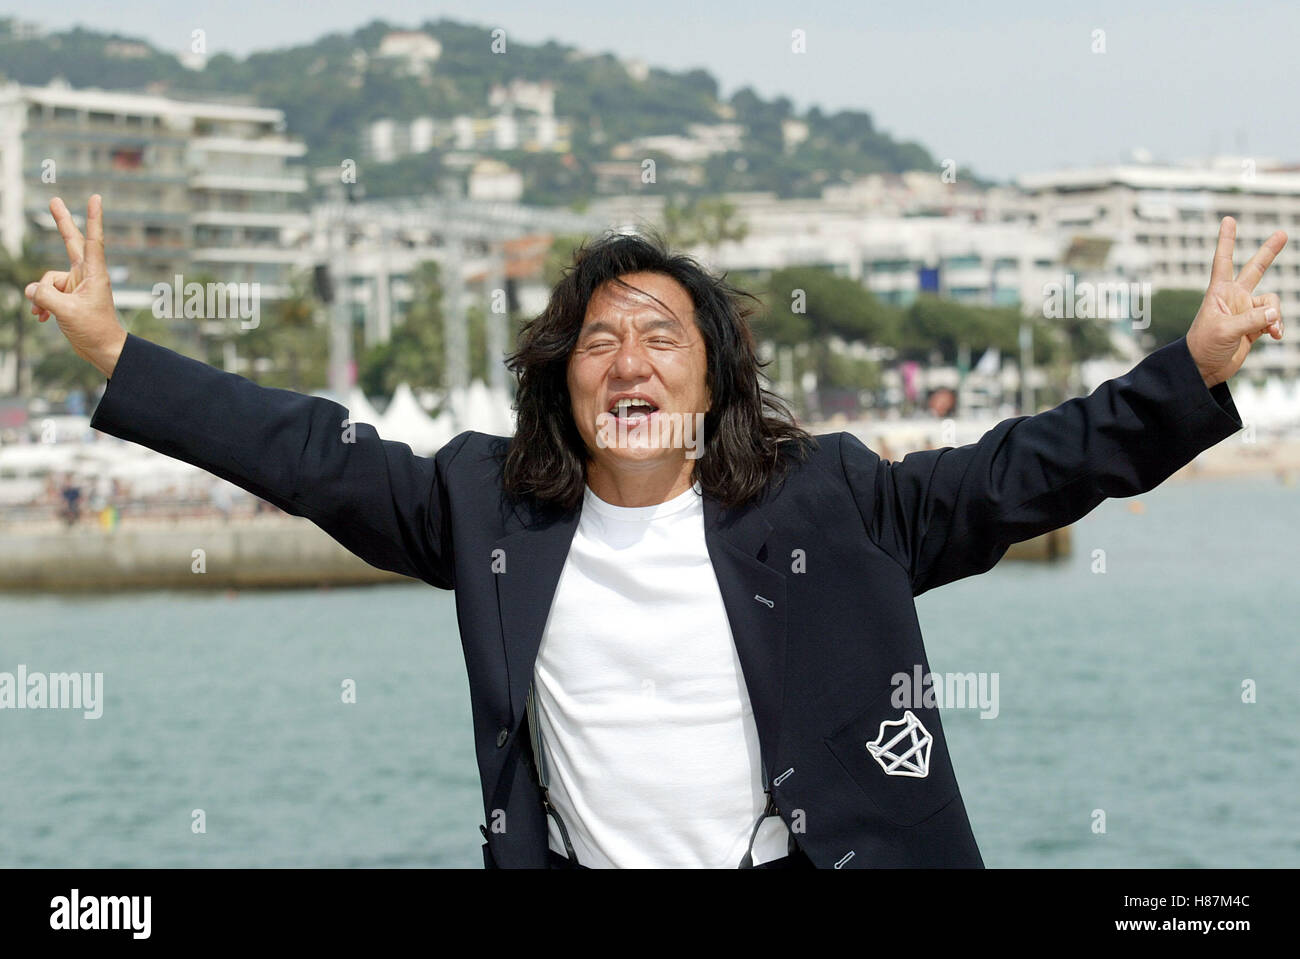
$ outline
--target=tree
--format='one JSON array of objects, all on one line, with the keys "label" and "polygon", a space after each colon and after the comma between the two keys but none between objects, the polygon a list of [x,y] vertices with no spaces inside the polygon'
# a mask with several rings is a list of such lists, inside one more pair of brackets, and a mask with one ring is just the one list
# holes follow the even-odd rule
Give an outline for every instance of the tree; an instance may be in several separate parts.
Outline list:
[{"label": "tree", "polygon": [[445,384],[443,292],[438,264],[433,260],[420,264],[412,276],[413,294],[411,305],[404,318],[396,324],[389,342],[374,345],[363,354],[359,366],[359,384],[367,394],[390,396],[400,383],[407,382],[413,387],[437,387]]},{"label": "tree", "polygon": [[543,279],[548,288],[553,289],[559,282],[565,269],[572,264],[576,250],[588,238],[584,235],[572,234],[562,234],[554,236],[544,260],[543,269]]},{"label": "tree", "polygon": [[663,224],[666,239],[673,248],[682,249],[701,245],[712,250],[725,241],[741,241],[748,235],[748,225],[738,217],[736,206],[723,197],[697,197],[684,202],[674,198],[667,200],[663,210]]},{"label": "tree", "polygon": [[261,317],[258,326],[252,330],[235,332],[237,345],[253,359],[270,359],[276,362],[273,370],[257,378],[264,385],[291,389],[297,391],[324,386],[328,380],[329,342],[327,330],[319,321],[321,315],[306,271],[296,271],[290,276],[290,294],[272,303],[267,315]]},{"label": "tree", "polygon": [[773,271],[766,284],[765,308],[754,320],[755,334],[780,346],[806,347],[808,367],[816,373],[820,386],[869,389],[879,385],[880,373],[877,362],[850,356],[837,351],[831,341],[836,338],[847,343],[890,345],[897,341],[900,316],[897,309],[882,303],[860,282],[817,267],[797,267]]},{"label": "tree", "polygon": [[819,267],[792,267],[773,271],[766,283],[772,306],[758,322],[771,338],[783,344],[789,345],[834,335],[846,340],[891,345],[897,339],[900,316],[897,309],[881,302],[873,293],[859,282]]},{"label": "tree", "polygon": [[1176,289],[1159,290],[1151,297],[1151,308],[1150,327],[1146,332],[1154,339],[1156,348],[1162,347],[1186,335],[1199,310],[1205,295],[1204,291]]},{"label": "tree", "polygon": [[27,353],[27,325],[37,320],[30,312],[30,304],[22,293],[27,284],[38,280],[51,267],[48,257],[38,253],[32,236],[23,239],[22,248],[16,256],[0,245],[0,290],[13,291],[16,295],[5,295],[0,304],[3,308],[3,315],[11,321],[6,325],[10,331],[6,339],[15,356],[17,375],[16,379],[17,395],[27,396],[31,389],[31,375]]}]

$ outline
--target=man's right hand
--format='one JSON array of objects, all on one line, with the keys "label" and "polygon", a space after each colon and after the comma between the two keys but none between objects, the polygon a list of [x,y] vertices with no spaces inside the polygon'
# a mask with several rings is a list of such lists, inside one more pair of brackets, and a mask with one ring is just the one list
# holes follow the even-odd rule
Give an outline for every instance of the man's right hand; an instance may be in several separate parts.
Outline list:
[{"label": "man's right hand", "polygon": [[53,313],[61,330],[77,354],[98,368],[110,379],[126,339],[126,332],[117,319],[105,258],[103,235],[102,198],[96,193],[90,197],[87,210],[86,237],[82,236],[63,201],[57,197],[51,200],[50,208],[65,244],[70,263],[69,271],[49,271],[38,281],[28,285],[24,293],[33,303],[32,313],[43,322]]}]

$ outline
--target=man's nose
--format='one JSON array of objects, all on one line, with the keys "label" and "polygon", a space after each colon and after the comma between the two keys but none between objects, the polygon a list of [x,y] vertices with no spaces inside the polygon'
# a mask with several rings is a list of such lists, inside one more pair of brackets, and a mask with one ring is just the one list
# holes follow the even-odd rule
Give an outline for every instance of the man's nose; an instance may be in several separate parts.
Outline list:
[{"label": "man's nose", "polygon": [[618,377],[627,378],[642,375],[650,368],[648,353],[644,345],[633,339],[623,341],[614,359],[614,371]]}]

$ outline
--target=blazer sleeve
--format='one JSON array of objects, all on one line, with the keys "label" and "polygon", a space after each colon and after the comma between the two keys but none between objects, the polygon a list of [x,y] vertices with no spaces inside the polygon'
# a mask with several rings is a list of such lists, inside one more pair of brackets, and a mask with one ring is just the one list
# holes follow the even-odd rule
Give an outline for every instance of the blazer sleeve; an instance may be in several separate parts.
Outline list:
[{"label": "blazer sleeve", "polygon": [[330,400],[262,386],[128,333],[120,358],[91,419],[90,427],[197,466],[233,483],[289,513],[309,519],[354,554],[376,567],[413,577],[440,588],[455,589],[446,476],[471,433],[462,433],[431,457],[416,456],[406,444],[381,439],[373,425],[354,423],[352,436],[345,432],[348,409]]},{"label": "blazer sleeve", "polygon": [[1151,353],[1126,374],[1103,383],[1088,396],[1070,399],[1049,411],[1005,420],[971,445],[913,452],[897,462],[884,461],[851,434],[840,433],[843,470],[870,538],[908,572],[914,597],[940,585],[993,568],[1011,545],[1073,523],[1109,497],[1128,497],[1149,491],[1202,452],[1243,427],[1226,382],[1207,388],[1183,337]]}]

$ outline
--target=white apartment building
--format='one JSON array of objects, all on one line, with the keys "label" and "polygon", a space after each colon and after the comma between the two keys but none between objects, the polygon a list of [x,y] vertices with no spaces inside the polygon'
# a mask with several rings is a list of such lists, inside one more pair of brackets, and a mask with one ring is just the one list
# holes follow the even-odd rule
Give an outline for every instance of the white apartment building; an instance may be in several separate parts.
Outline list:
[{"label": "white apartment building", "polygon": [[375,162],[386,163],[408,155],[428,152],[435,148],[485,152],[522,150],[526,152],[567,152],[570,148],[573,126],[572,121],[549,114],[514,113],[503,111],[491,116],[419,117],[412,120],[380,119],[367,124],[362,133],[365,157]]},{"label": "white apartment building", "polygon": [[686,135],[670,134],[637,137],[614,148],[611,155],[620,159],[642,156],[648,153],[659,153],[680,161],[690,163],[701,162],[716,154],[742,150],[745,129],[742,124],[730,123],[708,124],[688,123]]},{"label": "white apartment building", "polygon": [[[1041,309],[1042,285],[1059,275],[1062,251],[1058,238],[1040,234],[1024,224],[980,222],[967,215],[939,216],[906,216],[880,210],[857,194],[838,192],[833,199],[780,199],[769,193],[727,194],[748,230],[744,240],[723,243],[715,249],[694,251],[715,269],[736,272],[767,271],[796,266],[817,266],[860,281],[885,302],[907,307],[925,290],[962,302],[981,305],[1019,307],[1028,313]],[[597,199],[588,211],[624,228],[662,220],[663,197],[646,194]]]},{"label": "white apartment building", "polygon": [[[886,302],[906,307],[925,291],[970,304],[1018,307],[1024,314],[1043,316],[1049,286],[1079,283],[1141,285],[1143,299],[1163,289],[1206,289],[1221,216],[1232,214],[1238,223],[1237,268],[1277,229],[1287,230],[1291,244],[1271,267],[1258,289],[1280,294],[1284,316],[1300,316],[1300,169],[1282,169],[1272,162],[1225,158],[1202,165],[1183,167],[1140,165],[1022,176],[1014,186],[975,191],[962,184],[943,184],[935,172],[866,177],[854,185],[828,188],[821,199],[779,199],[769,193],[729,194],[749,232],[744,240],[694,252],[717,269],[735,272],[770,270],[799,265],[820,266],[860,281]],[[634,225],[661,221],[663,193],[628,189],[623,196],[598,198],[588,209],[612,222]],[[1300,348],[1291,336],[1279,342],[1265,336],[1250,367],[1259,374],[1300,372]],[[1135,313],[1111,317],[1118,342],[1137,351]]]},{"label": "white apartment building", "polygon": [[[986,218],[1000,222],[1024,224],[1065,244],[1101,239],[1110,243],[1107,272],[1130,281],[1150,284],[1152,291],[1176,288],[1206,290],[1221,217],[1231,214],[1237,222],[1236,263],[1238,270],[1271,234],[1280,228],[1289,234],[1289,245],[1271,266],[1256,291],[1279,293],[1284,317],[1300,318],[1300,185],[1300,167],[1285,167],[1264,158],[1223,157],[1179,166],[1136,164],[1051,172],[1020,176],[1016,189],[990,191]],[[1293,375],[1300,370],[1300,348],[1293,333],[1279,342],[1265,335],[1257,344],[1250,367]]]},{"label": "white apartment building", "polygon": [[220,282],[257,282],[264,302],[286,294],[289,269],[303,262],[309,221],[305,208],[306,177],[289,162],[305,154],[305,145],[286,136],[282,110],[94,89],[74,89],[62,84],[35,87],[12,84],[0,88],[0,243],[15,253],[29,235],[54,263],[67,257],[47,206],[52,196],[61,195],[80,223],[90,194],[100,192],[105,204],[105,238],[118,308],[135,309],[151,306],[153,285],[207,273]]},{"label": "white apartment building", "polygon": [[[549,292],[539,286],[533,273],[518,267],[518,260],[538,257],[511,251],[525,239],[556,234],[598,233],[606,224],[596,216],[557,209],[530,207],[499,199],[436,197],[430,196],[364,201],[343,205],[325,202],[312,206],[311,261],[330,264],[333,285],[364,345],[388,342],[395,325],[403,321],[415,292],[413,278],[423,261],[436,261],[442,270],[445,313],[461,319],[472,301],[484,307],[492,290],[508,288],[512,307],[529,316],[543,309]],[[490,165],[484,176],[492,177]]]},{"label": "white apartment building", "polygon": [[514,79],[508,85],[494,84],[490,89],[488,103],[494,110],[515,109],[528,111],[547,116],[553,115],[556,92],[554,84],[549,81],[536,82],[519,79]]}]

